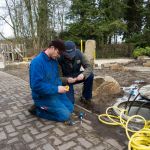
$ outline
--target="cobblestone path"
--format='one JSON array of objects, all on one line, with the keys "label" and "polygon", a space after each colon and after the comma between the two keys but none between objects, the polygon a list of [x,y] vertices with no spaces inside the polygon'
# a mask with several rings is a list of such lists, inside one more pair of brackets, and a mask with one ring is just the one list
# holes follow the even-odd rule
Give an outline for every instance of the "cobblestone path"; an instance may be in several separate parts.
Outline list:
[{"label": "cobblestone path", "polygon": [[101,137],[98,136],[90,124],[92,123],[88,120],[84,120],[82,125],[78,124],[71,126],[67,126],[62,123],[58,123],[51,121],[40,119],[29,114],[27,110],[32,104],[32,100],[31,99],[29,86],[27,82],[14,76],[8,74],[0,71],[0,150],[31,150],[29,149],[38,150],[82,150],[86,149],[93,150],[117,150],[117,149],[121,150],[122,148],[112,140],[105,140]]}]

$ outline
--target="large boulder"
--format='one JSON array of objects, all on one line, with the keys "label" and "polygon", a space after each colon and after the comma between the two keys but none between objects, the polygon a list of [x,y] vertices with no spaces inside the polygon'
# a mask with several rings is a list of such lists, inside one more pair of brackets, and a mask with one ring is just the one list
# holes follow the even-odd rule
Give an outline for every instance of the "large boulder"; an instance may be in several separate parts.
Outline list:
[{"label": "large boulder", "polygon": [[100,76],[96,76],[94,79],[93,88],[93,97],[97,96],[95,97],[97,97],[101,95],[102,94],[112,95],[113,94],[119,94],[121,91],[120,85],[119,84],[115,79],[110,76],[106,76],[104,77]]}]

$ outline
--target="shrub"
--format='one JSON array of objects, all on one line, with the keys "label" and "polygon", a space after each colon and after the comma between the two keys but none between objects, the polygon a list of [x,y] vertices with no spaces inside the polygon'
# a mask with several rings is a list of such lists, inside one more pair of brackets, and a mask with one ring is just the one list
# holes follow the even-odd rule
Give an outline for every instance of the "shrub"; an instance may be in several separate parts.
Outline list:
[{"label": "shrub", "polygon": [[141,48],[137,47],[138,48],[134,49],[133,53],[133,57],[136,58],[140,56],[144,56],[142,55],[146,56],[150,56],[150,47]]}]

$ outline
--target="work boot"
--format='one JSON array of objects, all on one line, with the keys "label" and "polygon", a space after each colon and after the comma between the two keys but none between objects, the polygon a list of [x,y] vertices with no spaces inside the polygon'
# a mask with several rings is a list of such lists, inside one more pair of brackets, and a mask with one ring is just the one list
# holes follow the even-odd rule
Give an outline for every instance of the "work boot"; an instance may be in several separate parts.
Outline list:
[{"label": "work boot", "polygon": [[67,120],[69,121],[65,121],[64,124],[67,125],[71,126],[75,125],[75,121],[71,120]]},{"label": "work boot", "polygon": [[36,115],[36,106],[34,105],[32,105],[28,110],[29,113],[33,115]]},{"label": "work boot", "polygon": [[85,99],[82,95],[80,98],[80,102],[87,105],[91,105],[91,99]]}]

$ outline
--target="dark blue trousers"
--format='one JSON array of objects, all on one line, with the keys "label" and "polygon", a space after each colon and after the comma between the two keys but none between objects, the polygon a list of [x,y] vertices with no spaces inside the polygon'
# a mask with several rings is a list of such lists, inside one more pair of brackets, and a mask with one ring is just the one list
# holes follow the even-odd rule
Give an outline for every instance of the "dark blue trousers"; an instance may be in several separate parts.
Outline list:
[{"label": "dark blue trousers", "polygon": [[87,100],[91,100],[92,96],[93,81],[94,75],[92,72],[87,79],[80,81],[78,81],[72,84],[69,84],[69,90],[66,94],[73,104],[74,104],[75,99],[74,96],[74,89],[73,85],[80,83],[83,83],[82,96],[83,97]]},{"label": "dark blue trousers", "polygon": [[72,113],[74,109],[74,106],[73,105],[66,95],[67,94],[59,94],[59,95],[54,97],[51,99],[49,99],[48,103],[44,103],[39,105],[38,102],[36,105],[36,103],[34,104],[38,107],[36,107],[36,114],[38,117],[50,120],[63,122],[69,120]]}]

